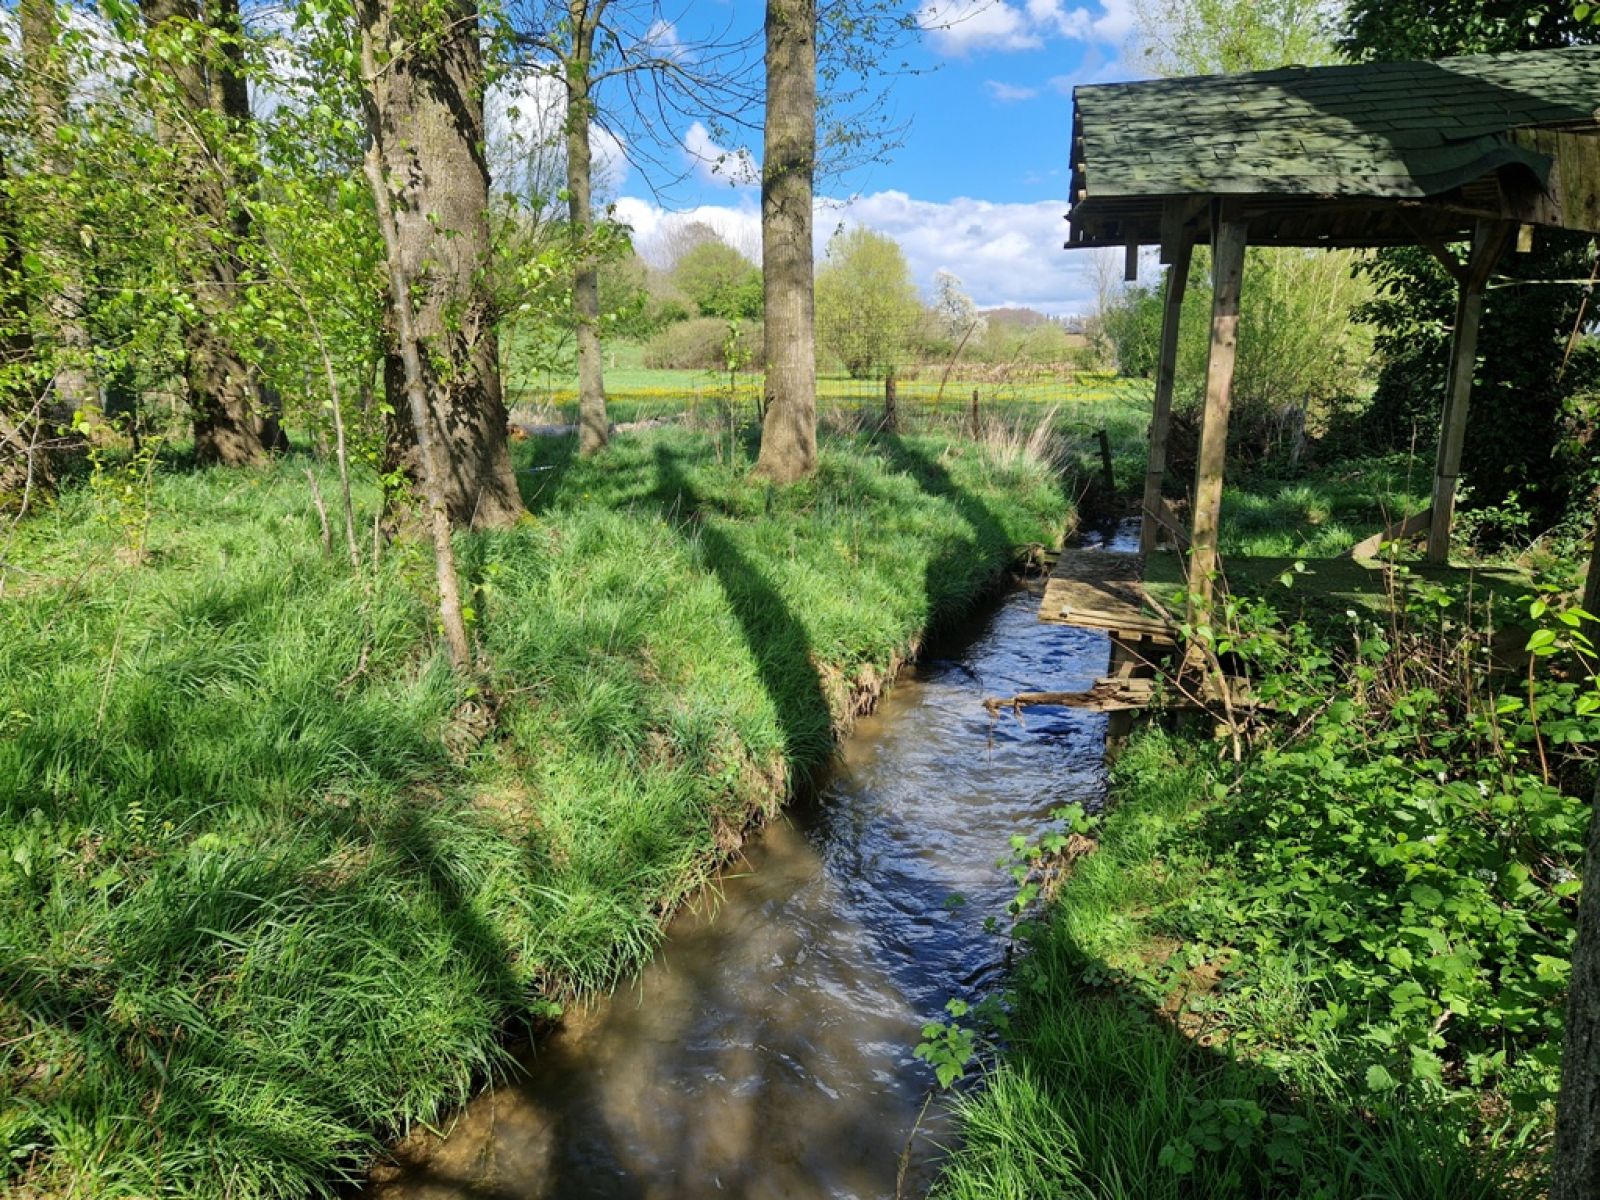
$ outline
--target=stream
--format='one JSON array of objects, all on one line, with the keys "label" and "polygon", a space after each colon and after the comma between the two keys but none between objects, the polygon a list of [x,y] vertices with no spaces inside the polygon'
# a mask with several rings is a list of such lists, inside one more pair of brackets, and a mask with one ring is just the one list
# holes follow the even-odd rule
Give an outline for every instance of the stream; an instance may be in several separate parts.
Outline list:
[{"label": "stream", "polygon": [[[937,1101],[924,1111],[933,1072],[912,1056],[924,1021],[939,1018],[952,995],[973,1001],[1001,982],[1005,936],[984,929],[988,916],[1001,921],[1014,886],[1003,863],[1012,835],[1043,833],[1055,808],[1074,801],[1098,804],[1104,785],[1105,716],[1079,710],[1041,709],[991,722],[980,700],[1024,691],[1086,689],[1108,668],[1105,634],[1037,621],[1038,594],[1018,587],[961,634],[936,641],[844,743],[827,781],[754,839],[711,894],[675,919],[653,963],[612,995],[570,1011],[561,1028],[523,1056],[526,1069],[475,1100],[440,1139],[409,1148],[405,1165],[366,1193],[375,1200],[681,1200],[722,1195],[739,1198],[830,1197],[853,1200],[925,1195],[935,1175],[946,1123]],[[1078,543],[1130,549],[1127,523]]]}]

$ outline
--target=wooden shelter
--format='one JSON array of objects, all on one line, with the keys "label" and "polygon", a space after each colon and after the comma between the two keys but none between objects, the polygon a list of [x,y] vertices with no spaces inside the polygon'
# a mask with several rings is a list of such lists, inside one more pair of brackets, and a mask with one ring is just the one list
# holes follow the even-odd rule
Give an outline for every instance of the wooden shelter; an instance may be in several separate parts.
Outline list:
[{"label": "wooden shelter", "polygon": [[[1447,554],[1486,283],[1503,251],[1514,241],[1526,249],[1536,226],[1600,233],[1600,47],[1571,48],[1435,60],[1320,67],[1075,88],[1069,247],[1125,247],[1131,279],[1140,246],[1157,245],[1169,265],[1143,503],[1142,551],[1153,549],[1159,526],[1177,531],[1163,492],[1181,304],[1194,246],[1210,243],[1214,278],[1210,349],[1189,542],[1191,591],[1207,598],[1217,566],[1217,540],[1240,296],[1247,244],[1310,247],[1424,246],[1435,255],[1458,282],[1458,298],[1430,508],[1403,521],[1389,536],[1428,535],[1428,561],[1442,564]],[[1458,241],[1470,245],[1464,258],[1450,248]]]}]

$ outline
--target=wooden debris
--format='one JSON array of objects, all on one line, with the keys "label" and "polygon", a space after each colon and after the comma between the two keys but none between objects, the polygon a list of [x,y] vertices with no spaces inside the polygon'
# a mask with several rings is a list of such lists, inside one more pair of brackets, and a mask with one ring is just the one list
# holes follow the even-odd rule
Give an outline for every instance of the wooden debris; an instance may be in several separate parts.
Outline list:
[{"label": "wooden debris", "polygon": [[1145,636],[1172,637],[1169,624],[1150,610],[1142,583],[1143,559],[1135,553],[1102,550],[1068,550],[1060,554],[1046,588],[1040,611],[1041,620],[1111,631],[1134,640]]}]

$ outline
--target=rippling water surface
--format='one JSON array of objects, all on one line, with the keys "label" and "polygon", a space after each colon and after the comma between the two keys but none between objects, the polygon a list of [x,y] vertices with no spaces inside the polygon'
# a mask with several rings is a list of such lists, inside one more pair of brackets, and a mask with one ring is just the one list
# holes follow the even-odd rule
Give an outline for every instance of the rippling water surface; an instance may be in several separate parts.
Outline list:
[{"label": "rippling water surface", "polygon": [[874,1198],[924,1195],[936,1164],[942,1125],[938,1111],[922,1115],[931,1073],[911,1056],[921,1027],[953,994],[971,998],[998,980],[1005,945],[983,922],[1002,912],[1012,887],[1000,860],[1013,833],[1039,833],[1060,804],[1099,799],[1103,783],[1104,716],[1052,708],[991,723],[979,701],[1022,691],[1086,689],[1108,666],[1105,635],[1036,621],[1038,597],[1020,589],[1006,597],[976,634],[935,646],[849,738],[825,787],[764,833],[723,880],[718,901],[678,917],[654,963],[612,997],[571,1013],[564,1028],[527,1055],[525,1075],[479,1098],[440,1142],[373,1194],[383,1200],[776,1197]]}]

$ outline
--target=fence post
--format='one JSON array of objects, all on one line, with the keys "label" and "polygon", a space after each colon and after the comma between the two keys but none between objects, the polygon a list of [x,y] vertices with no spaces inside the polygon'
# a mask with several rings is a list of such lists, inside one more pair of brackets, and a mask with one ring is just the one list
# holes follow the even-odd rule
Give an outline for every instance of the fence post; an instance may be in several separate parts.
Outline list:
[{"label": "fence post", "polygon": [[1103,427],[1097,431],[1097,436],[1100,452],[1104,487],[1108,497],[1115,496],[1115,477],[1110,442],[1107,429]]},{"label": "fence post", "polygon": [[979,404],[979,390],[974,387],[971,397],[970,422],[971,434],[976,439],[979,435],[980,427]]},{"label": "fence post", "polygon": [[883,428],[889,432],[896,432],[898,427],[897,414],[897,384],[894,367],[890,365],[887,370],[884,381],[884,407]]}]

